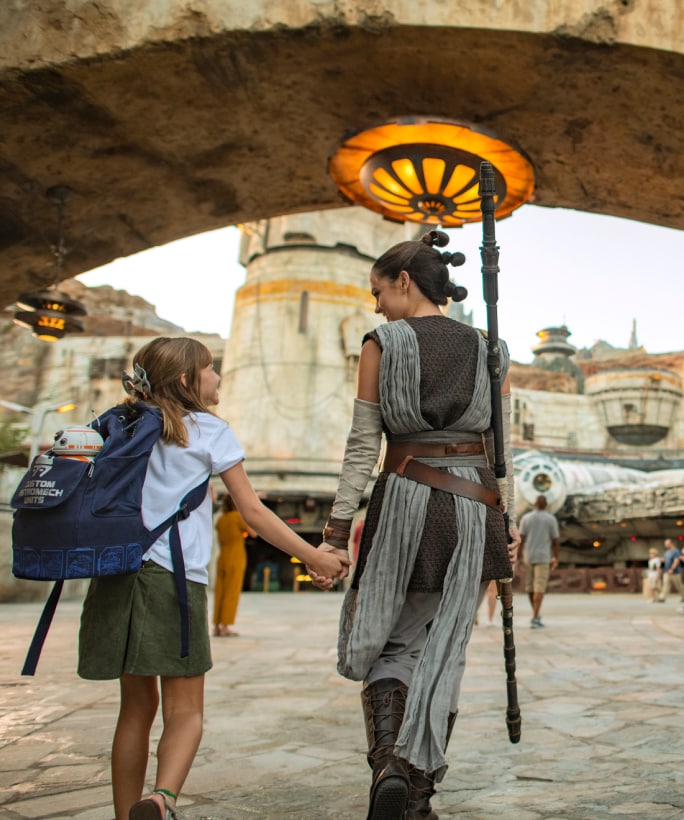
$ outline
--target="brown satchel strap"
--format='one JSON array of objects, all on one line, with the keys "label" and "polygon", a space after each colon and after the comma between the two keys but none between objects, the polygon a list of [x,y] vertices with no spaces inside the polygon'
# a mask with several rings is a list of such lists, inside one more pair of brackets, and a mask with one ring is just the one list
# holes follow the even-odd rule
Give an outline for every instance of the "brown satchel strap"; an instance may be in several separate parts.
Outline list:
[{"label": "brown satchel strap", "polygon": [[392,471],[401,476],[428,486],[483,503],[501,512],[503,511],[501,500],[497,493],[482,485],[459,477],[415,460],[413,456],[409,455]]}]

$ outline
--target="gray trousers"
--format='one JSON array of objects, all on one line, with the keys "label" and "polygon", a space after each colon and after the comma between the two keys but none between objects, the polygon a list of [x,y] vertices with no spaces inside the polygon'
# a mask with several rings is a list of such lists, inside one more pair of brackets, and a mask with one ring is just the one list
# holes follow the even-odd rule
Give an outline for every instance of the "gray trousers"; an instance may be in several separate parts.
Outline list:
[{"label": "gray trousers", "polygon": [[[386,644],[377,660],[372,664],[364,683],[366,685],[385,678],[393,678],[402,681],[405,685],[410,686],[414,669],[427,637],[441,598],[441,592],[425,593],[409,591],[399,617]],[[451,712],[457,711],[462,678],[465,667],[465,656],[461,664],[458,685],[454,687],[451,704]],[[489,581],[480,584],[476,613],[485,595]]]}]

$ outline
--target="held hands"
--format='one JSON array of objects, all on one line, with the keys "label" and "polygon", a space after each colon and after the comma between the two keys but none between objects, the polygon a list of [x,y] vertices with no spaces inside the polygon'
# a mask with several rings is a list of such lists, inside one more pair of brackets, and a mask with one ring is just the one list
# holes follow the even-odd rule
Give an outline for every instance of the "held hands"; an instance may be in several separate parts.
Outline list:
[{"label": "held hands", "polygon": [[334,557],[339,563],[339,567],[334,573],[318,566],[318,562],[306,567],[314,585],[321,590],[328,590],[332,588],[336,580],[340,580],[348,575],[350,563],[347,545],[350,537],[352,518],[345,519],[330,515],[322,534],[324,541],[317,547],[317,552],[321,557],[321,561],[325,555],[328,561]]},{"label": "held hands", "polygon": [[350,560],[347,550],[336,548],[324,542],[316,548],[321,558],[317,557],[316,564],[307,565],[307,571],[311,578],[313,585],[322,590],[331,590],[335,581],[345,578],[349,572]]}]

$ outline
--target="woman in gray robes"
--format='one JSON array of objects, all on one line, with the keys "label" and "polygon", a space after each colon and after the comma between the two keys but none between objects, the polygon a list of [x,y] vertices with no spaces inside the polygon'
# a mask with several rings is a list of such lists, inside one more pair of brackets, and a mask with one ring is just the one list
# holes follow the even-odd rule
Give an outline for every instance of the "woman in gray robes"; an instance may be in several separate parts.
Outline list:
[{"label": "woman in gray robes", "polygon": [[[365,337],[359,364],[357,396],[337,492],[321,549],[347,549],[352,518],[379,456],[383,432],[387,441],[384,461],[370,499],[353,581],[346,595],[341,616],[338,671],[347,678],[363,681],[362,700],[369,748],[368,759],[373,771],[367,820],[437,820],[429,800],[447,768],[444,755],[456,714],[466,650],[478,606],[490,579],[509,578],[520,538],[511,518],[512,543],[507,545],[503,509],[513,516],[513,481],[501,488],[489,464],[493,463],[490,426],[491,406],[486,341],[481,332],[445,316],[439,306],[465,298],[466,290],[450,281],[446,264],[462,264],[462,255],[437,250],[449,242],[445,233],[433,230],[417,241],[400,242],[376,260],[369,279],[377,311],[388,321]],[[510,413],[509,360],[505,344],[500,343],[507,473],[513,475],[507,430]],[[313,577],[318,587],[329,588],[329,582]]]}]

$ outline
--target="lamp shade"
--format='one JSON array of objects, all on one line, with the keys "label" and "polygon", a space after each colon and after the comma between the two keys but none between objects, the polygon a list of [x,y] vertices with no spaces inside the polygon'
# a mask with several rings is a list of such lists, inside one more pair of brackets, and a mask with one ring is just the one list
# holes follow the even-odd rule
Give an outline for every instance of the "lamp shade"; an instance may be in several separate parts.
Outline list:
[{"label": "lamp shade", "polygon": [[335,149],[328,162],[328,171],[345,198],[396,221],[411,221],[453,227],[482,220],[478,187],[480,163],[485,159],[494,167],[496,216],[501,219],[532,198],[534,187],[534,173],[532,165],[522,153],[490,132],[465,122],[436,118],[404,117],[349,135]]},{"label": "lamp shade", "polygon": [[83,323],[75,317],[87,315],[83,304],[72,299],[64,293],[55,289],[41,291],[21,294],[17,301],[14,321],[17,325],[30,329],[34,336],[44,341],[57,341],[68,333],[83,332]]}]

